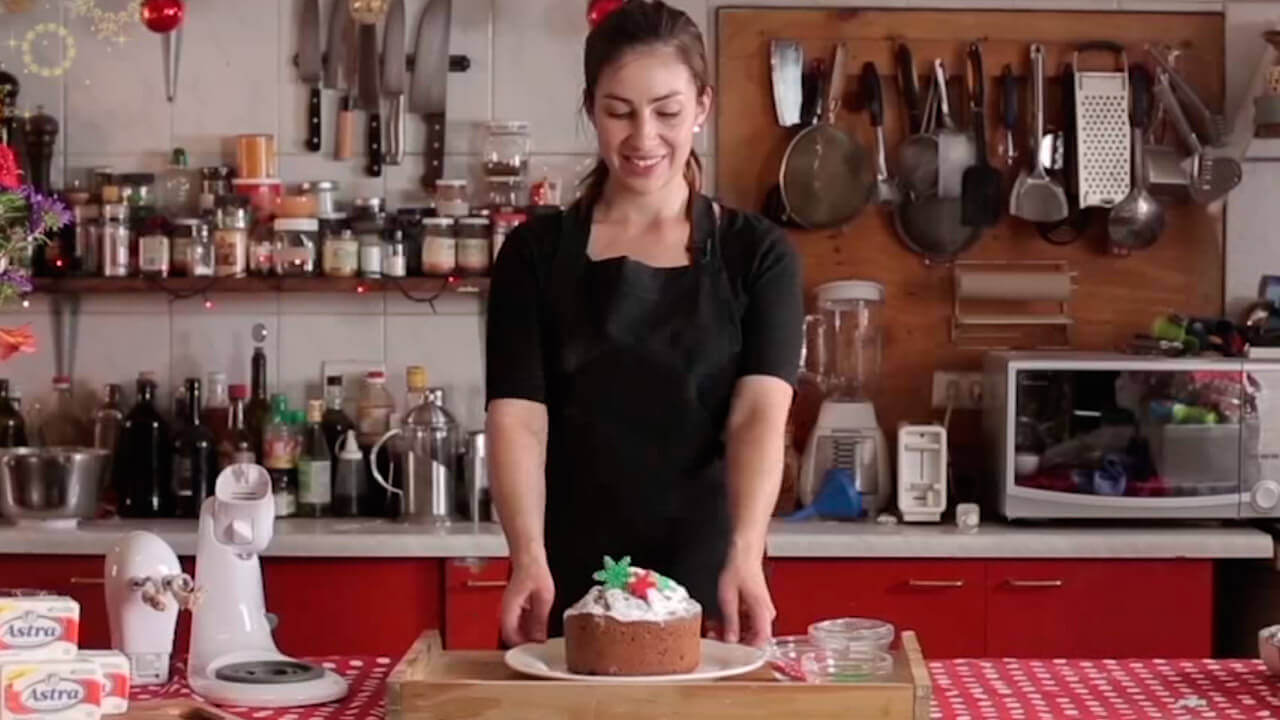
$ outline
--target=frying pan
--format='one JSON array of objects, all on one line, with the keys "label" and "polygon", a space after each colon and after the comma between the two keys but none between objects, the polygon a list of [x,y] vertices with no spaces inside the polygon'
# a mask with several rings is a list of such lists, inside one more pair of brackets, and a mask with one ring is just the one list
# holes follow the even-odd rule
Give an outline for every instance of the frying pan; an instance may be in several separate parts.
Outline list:
[{"label": "frying pan", "polygon": [[814,229],[837,227],[854,218],[869,201],[874,185],[874,173],[869,153],[862,145],[834,124],[843,94],[846,72],[847,47],[842,43],[836,45],[831,66],[831,74],[827,86],[823,121],[805,129],[792,140],[784,155],[779,178],[780,193],[788,215],[804,228]]}]

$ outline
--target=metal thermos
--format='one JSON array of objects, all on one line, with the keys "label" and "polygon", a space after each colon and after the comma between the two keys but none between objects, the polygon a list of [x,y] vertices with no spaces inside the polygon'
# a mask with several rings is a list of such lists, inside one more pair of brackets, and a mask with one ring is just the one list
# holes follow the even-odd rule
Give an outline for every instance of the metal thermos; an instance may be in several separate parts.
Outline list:
[{"label": "metal thermos", "polygon": [[468,500],[467,518],[475,522],[490,522],[494,520],[494,516],[489,483],[486,434],[482,431],[472,431],[468,437],[465,464],[465,492]]}]

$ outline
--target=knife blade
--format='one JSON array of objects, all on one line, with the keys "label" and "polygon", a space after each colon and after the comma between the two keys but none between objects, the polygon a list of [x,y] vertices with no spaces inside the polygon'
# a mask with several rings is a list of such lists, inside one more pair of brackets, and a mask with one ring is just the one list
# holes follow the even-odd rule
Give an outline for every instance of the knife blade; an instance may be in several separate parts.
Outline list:
[{"label": "knife blade", "polygon": [[358,80],[358,49],[355,39],[355,23],[348,9],[347,0],[338,0],[343,10],[341,20],[342,77],[347,91],[341,100],[338,118],[338,136],[336,160],[348,160],[354,155],[354,117],[355,97]]},{"label": "knife blade", "polygon": [[325,89],[336,90],[340,88],[340,76],[345,58],[344,33],[347,19],[349,15],[346,0],[332,0],[329,16],[328,35],[324,64],[323,85]]},{"label": "knife blade", "polygon": [[380,177],[382,170],[382,148],[380,112],[379,65],[376,24],[362,23],[359,27],[359,107],[367,113],[366,139],[367,147],[366,174],[372,177]]},{"label": "knife blade", "polygon": [[383,92],[391,97],[391,107],[389,113],[388,147],[384,162],[389,165],[400,165],[404,154],[404,102],[406,65],[404,23],[405,15],[404,0],[393,0],[388,11],[384,33],[382,80]]},{"label": "knife blade", "polygon": [[410,112],[424,116],[426,123],[425,170],[421,181],[424,187],[433,191],[436,181],[442,178],[445,141],[445,114],[452,0],[431,0],[420,19],[415,45],[415,65],[410,95]]},{"label": "knife blade", "polygon": [[319,0],[303,0],[301,19],[299,29],[298,67],[301,81],[310,85],[307,115],[307,133],[306,148],[312,152],[318,152],[321,147],[321,100],[320,87],[322,70],[321,65]]}]

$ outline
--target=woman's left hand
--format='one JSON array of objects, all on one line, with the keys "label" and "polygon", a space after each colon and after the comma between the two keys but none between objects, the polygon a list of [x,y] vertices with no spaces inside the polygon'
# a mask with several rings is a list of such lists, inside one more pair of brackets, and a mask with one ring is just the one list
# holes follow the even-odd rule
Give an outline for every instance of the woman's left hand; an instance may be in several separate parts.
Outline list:
[{"label": "woman's left hand", "polygon": [[740,557],[732,552],[719,578],[718,595],[722,617],[724,641],[731,643],[741,642],[761,648],[771,638],[773,621],[776,613],[764,575],[762,563],[758,555],[752,557]]}]

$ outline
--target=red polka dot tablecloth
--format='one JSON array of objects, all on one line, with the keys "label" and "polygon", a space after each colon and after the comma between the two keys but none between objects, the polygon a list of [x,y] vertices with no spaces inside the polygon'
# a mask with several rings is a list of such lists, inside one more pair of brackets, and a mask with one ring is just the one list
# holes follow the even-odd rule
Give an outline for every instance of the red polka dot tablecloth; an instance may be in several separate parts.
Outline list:
[{"label": "red polka dot tablecloth", "polygon": [[[219,709],[247,720],[380,720],[384,718],[384,684],[395,663],[388,657],[335,657],[307,658],[342,676],[349,684],[349,694],[341,701],[317,706],[277,709],[255,709],[226,706]],[[130,694],[130,701],[191,698],[204,700],[187,685],[185,666],[180,662],[175,664],[169,683],[162,685],[134,688]]]},{"label": "red polka dot tablecloth", "polygon": [[934,684],[934,706],[930,717],[936,720],[1255,720],[1280,717],[1280,679],[1269,676],[1261,662],[1252,660],[1057,660],[979,659],[928,662]]}]

